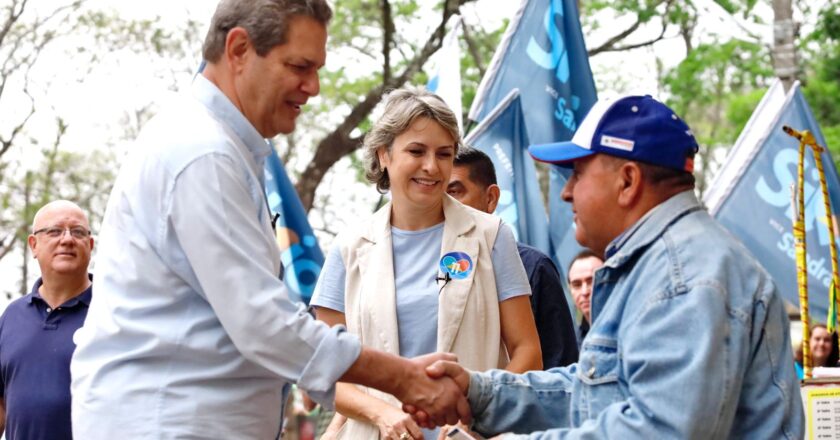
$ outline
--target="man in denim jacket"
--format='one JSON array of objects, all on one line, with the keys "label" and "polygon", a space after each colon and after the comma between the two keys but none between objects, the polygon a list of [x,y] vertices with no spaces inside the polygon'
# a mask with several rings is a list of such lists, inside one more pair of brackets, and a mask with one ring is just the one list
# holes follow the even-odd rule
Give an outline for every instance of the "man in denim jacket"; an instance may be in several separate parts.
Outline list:
[{"label": "man in denim jacket", "polygon": [[592,300],[592,326],[581,347],[580,362],[567,367],[518,375],[497,371],[470,374],[453,363],[438,363],[429,368],[429,374],[453,376],[468,396],[475,420],[474,430],[487,434],[504,432],[531,433],[521,438],[700,439],[739,438],[762,439],[797,439],[803,436],[804,418],[798,383],[794,372],[786,314],[775,285],[753,257],[704,210],[694,194],[693,158],[698,146],[688,126],[665,105],[648,96],[632,96],[596,103],[570,142],[531,146],[530,153],[537,160],[575,168],[561,196],[574,207],[577,241],[605,257],[605,265],[596,272]]}]

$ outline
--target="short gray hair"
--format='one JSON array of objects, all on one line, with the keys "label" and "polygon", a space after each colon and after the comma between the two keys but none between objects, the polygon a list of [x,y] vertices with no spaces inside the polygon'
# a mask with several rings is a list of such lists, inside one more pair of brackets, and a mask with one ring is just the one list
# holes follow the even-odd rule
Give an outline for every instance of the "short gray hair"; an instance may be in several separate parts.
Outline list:
[{"label": "short gray hair", "polygon": [[246,30],[259,56],[264,56],[274,47],[285,43],[287,39],[287,32],[291,21],[294,17],[303,16],[312,18],[326,27],[332,17],[332,10],[325,0],[221,0],[212,18],[209,30],[203,45],[203,58],[213,64],[219,61],[223,53],[228,32],[235,27],[240,27]]},{"label": "short gray hair", "polygon": [[365,176],[371,183],[375,183],[378,191],[384,194],[390,187],[390,182],[387,171],[383,169],[380,163],[377,151],[383,146],[389,152],[395,138],[407,130],[417,118],[424,117],[436,122],[452,136],[455,148],[454,155],[458,153],[461,140],[457,119],[454,113],[440,97],[421,88],[408,87],[391,91],[386,98],[384,112],[366,135],[363,142],[364,166]]}]

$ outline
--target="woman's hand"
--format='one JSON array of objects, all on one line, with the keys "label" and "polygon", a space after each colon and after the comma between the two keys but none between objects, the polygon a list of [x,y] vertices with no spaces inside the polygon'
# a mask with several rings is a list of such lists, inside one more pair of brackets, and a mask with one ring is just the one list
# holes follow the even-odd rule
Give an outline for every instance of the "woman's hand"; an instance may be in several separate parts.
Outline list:
[{"label": "woman's hand", "polygon": [[419,426],[414,421],[410,415],[395,407],[386,404],[377,414],[373,421],[379,429],[381,440],[413,440],[423,439],[423,434]]}]

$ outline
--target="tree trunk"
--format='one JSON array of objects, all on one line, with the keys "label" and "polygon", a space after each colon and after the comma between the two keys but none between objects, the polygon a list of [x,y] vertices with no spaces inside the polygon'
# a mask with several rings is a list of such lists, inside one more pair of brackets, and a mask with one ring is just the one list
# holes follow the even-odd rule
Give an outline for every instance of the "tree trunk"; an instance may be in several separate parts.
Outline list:
[{"label": "tree trunk", "polygon": [[[24,243],[22,247],[22,256],[23,254],[21,270],[22,268],[20,291],[20,295],[23,296],[27,294],[29,281],[28,280],[29,248],[28,243]],[[31,200],[33,185],[33,178],[31,172],[27,172],[25,177],[24,196],[24,213],[28,213],[31,208]]]},{"label": "tree trunk", "polygon": [[794,41],[796,34],[796,28],[792,16],[792,0],[773,0],[772,5],[774,12],[774,42],[772,52],[773,63],[776,76],[782,81],[785,91],[789,90],[797,78],[797,59]]}]

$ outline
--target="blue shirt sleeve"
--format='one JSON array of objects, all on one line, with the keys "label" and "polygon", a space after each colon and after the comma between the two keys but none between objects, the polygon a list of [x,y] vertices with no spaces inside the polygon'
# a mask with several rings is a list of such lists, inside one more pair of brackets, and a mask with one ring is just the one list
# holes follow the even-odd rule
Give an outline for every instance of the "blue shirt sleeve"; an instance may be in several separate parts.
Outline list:
[{"label": "blue shirt sleeve", "polygon": [[509,226],[501,223],[491,254],[499,302],[518,296],[531,295],[531,290],[526,273],[518,252],[515,239]]},{"label": "blue shirt sleeve", "polygon": [[344,289],[346,274],[346,269],[337,244],[330,249],[322,269],[310,304],[314,306],[328,308],[339,312],[344,313],[345,309],[345,293]]}]

